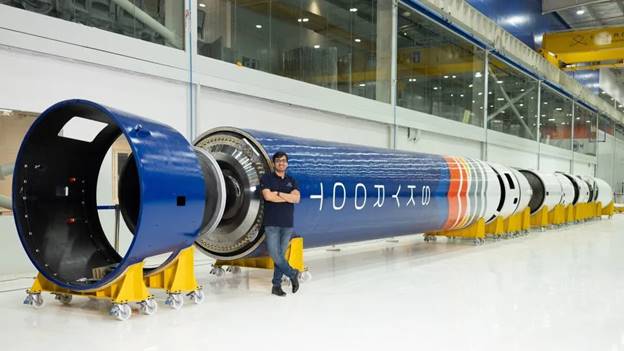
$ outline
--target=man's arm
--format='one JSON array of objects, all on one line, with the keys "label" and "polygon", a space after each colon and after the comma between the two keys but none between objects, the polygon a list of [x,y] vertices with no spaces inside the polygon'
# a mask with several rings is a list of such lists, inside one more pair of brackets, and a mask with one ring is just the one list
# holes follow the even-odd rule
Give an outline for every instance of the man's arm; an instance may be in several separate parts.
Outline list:
[{"label": "man's arm", "polygon": [[273,192],[269,189],[263,189],[262,192],[263,197],[265,201],[280,203],[287,202],[287,200],[277,195],[277,192]]},{"label": "man's arm", "polygon": [[289,193],[279,193],[279,197],[290,203],[296,204],[300,202],[300,194],[299,190],[295,189]]}]

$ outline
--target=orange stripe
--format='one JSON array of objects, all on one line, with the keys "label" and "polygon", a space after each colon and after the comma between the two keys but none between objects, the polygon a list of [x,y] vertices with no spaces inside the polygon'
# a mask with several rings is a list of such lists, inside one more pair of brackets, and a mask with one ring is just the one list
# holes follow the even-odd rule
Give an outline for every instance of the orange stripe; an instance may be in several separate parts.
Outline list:
[{"label": "orange stripe", "polygon": [[462,216],[461,220],[458,225],[458,227],[463,227],[467,221],[469,212],[468,211],[468,202],[469,204],[468,194],[470,183],[468,166],[463,158],[460,158],[459,160],[462,167],[463,183],[462,190],[460,195],[462,206],[462,212],[461,216]]},{"label": "orange stripe", "polygon": [[444,226],[444,229],[449,229],[452,223],[456,221],[458,209],[458,205],[456,199],[459,187],[459,180],[460,174],[456,164],[454,158],[449,156],[444,156],[444,160],[445,159],[449,168],[449,188],[447,196],[448,204],[448,213],[447,220]]}]

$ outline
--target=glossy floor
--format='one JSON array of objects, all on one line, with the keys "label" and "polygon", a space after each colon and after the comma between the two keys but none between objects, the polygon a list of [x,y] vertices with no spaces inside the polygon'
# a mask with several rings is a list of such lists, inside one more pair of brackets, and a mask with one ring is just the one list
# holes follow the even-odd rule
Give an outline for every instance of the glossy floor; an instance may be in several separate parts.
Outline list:
[{"label": "glossy floor", "polygon": [[340,251],[315,250],[305,253],[314,278],[303,285],[299,293],[282,298],[270,296],[270,272],[250,269],[218,279],[210,275],[207,261],[198,267],[198,277],[205,286],[206,300],[202,305],[193,305],[187,300],[181,311],[170,310],[164,304],[165,295],[156,294],[160,310],[153,316],[139,315],[136,310],[129,321],[119,322],[108,317],[108,303],[78,298],[69,306],[62,306],[46,294],[46,306],[38,311],[21,304],[28,279],[4,281],[0,289],[0,327],[2,350],[245,350],[342,350],[346,349],[415,350],[624,350],[624,214],[610,219],[541,232],[510,240],[488,241],[484,246],[474,247],[470,242],[448,242],[424,243],[421,236],[402,237],[397,241],[384,241],[346,246]]}]

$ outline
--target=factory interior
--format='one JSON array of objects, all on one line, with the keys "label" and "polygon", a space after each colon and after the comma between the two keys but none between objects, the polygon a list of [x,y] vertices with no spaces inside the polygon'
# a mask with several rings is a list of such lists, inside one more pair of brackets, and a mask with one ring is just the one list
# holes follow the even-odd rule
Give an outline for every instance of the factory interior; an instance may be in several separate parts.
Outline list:
[{"label": "factory interior", "polygon": [[422,348],[428,350],[624,350],[624,51],[624,0],[0,0],[0,325],[2,350],[146,350],[266,349],[341,350]]}]

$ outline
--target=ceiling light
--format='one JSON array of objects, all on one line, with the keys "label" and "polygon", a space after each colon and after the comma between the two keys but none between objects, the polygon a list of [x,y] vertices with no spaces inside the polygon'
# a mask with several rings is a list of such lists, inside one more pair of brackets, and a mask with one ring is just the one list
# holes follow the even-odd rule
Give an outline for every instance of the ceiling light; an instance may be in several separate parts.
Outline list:
[{"label": "ceiling light", "polygon": [[320,45],[316,44],[318,45],[314,45],[315,50],[316,49],[320,48]]},{"label": "ceiling light", "polygon": [[262,29],[262,25],[258,24],[255,26],[257,29]]},{"label": "ceiling light", "polygon": [[309,20],[309,18],[300,18],[296,21],[301,22],[308,22]]},{"label": "ceiling light", "polygon": [[480,72],[476,72],[475,75],[476,78],[478,78],[482,77],[482,73]]},{"label": "ceiling light", "polygon": [[585,12],[585,10],[584,9],[580,9],[576,11],[576,14],[579,15],[579,16],[584,14]]},{"label": "ceiling light", "polygon": [[203,8],[207,6],[203,3],[200,3],[199,6]]},{"label": "ceiling light", "polygon": [[446,75],[445,74],[444,79],[448,79],[449,77],[450,76]]},{"label": "ceiling light", "polygon": [[359,10],[356,8],[350,8],[349,11],[353,13],[357,12]]},{"label": "ceiling light", "polygon": [[497,98],[497,101],[504,101],[504,98],[499,98],[501,97]]},{"label": "ceiling light", "polygon": [[360,83],[359,85],[360,87],[364,87],[367,85],[364,83]]},{"label": "ceiling light", "polygon": [[497,84],[501,84],[504,82],[502,80],[498,80],[497,83]]},{"label": "ceiling light", "polygon": [[[554,118],[549,118],[548,121],[552,121],[550,122],[557,120]],[[541,115],[544,116],[546,115]]]},{"label": "ceiling light", "polygon": [[433,89],[434,90],[438,90],[438,87],[434,86]]},{"label": "ceiling light", "polygon": [[361,41],[361,39],[357,38],[354,39],[354,40],[356,43],[360,43]]}]

